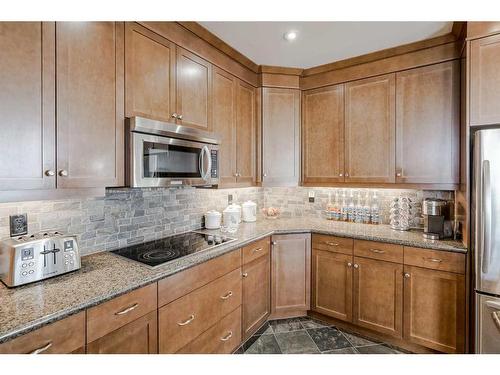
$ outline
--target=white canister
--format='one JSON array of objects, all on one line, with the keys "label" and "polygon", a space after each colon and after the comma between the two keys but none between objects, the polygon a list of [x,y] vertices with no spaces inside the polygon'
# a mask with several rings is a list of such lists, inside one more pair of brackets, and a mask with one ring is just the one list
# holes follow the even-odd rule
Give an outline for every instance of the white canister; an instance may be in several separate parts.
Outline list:
[{"label": "white canister", "polygon": [[225,226],[228,227],[236,227],[241,221],[241,206],[234,204],[230,204],[223,212],[223,221]]},{"label": "white canister", "polygon": [[219,211],[212,210],[205,213],[205,228],[208,229],[219,229],[221,225],[221,221],[222,215]]},{"label": "white canister", "polygon": [[257,217],[257,204],[252,201],[247,201],[242,204],[242,220],[245,222],[255,222]]}]

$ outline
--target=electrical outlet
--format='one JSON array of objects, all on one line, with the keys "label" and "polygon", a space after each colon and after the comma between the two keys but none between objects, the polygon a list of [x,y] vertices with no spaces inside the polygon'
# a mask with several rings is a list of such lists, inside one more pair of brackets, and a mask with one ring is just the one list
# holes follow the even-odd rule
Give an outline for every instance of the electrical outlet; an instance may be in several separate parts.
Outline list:
[{"label": "electrical outlet", "polygon": [[314,203],[315,199],[315,196],[314,191],[309,191],[308,196],[309,201],[310,203]]},{"label": "electrical outlet", "polygon": [[27,214],[25,213],[26,214],[15,215],[11,215],[10,218],[10,236],[12,237],[26,235],[28,231],[28,223]]}]

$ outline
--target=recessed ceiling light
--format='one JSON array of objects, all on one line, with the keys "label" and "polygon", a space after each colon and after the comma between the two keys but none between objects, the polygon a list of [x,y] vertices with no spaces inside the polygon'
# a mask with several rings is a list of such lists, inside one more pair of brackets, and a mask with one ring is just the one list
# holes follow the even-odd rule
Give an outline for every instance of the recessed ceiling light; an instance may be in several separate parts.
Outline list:
[{"label": "recessed ceiling light", "polygon": [[292,41],[296,39],[297,35],[297,32],[295,31],[288,31],[283,35],[284,39],[288,41]]}]

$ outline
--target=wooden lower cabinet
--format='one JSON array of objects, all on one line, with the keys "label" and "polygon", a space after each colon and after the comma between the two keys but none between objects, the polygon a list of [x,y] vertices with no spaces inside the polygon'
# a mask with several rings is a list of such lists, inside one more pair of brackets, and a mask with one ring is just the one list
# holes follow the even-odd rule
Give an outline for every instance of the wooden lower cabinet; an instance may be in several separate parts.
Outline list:
[{"label": "wooden lower cabinet", "polygon": [[154,311],[150,313],[92,342],[87,345],[87,353],[92,354],[154,354],[158,352],[157,329],[157,312]]},{"label": "wooden lower cabinet", "polygon": [[450,272],[446,272],[412,266],[405,266],[404,291],[404,339],[417,344],[433,349],[448,353],[463,353],[465,338],[465,280],[464,275]]},{"label": "wooden lower cabinet", "polygon": [[268,250],[267,254],[260,257],[243,266],[243,280],[242,284],[243,290],[243,299],[242,304],[243,308],[242,315],[242,330],[243,338],[249,338],[266,320],[270,313],[270,259]]},{"label": "wooden lower cabinet", "polygon": [[323,250],[313,249],[312,262],[312,293],[311,310],[348,322],[352,322],[352,300],[353,270],[352,265],[353,259],[352,255],[341,254]]},{"label": "wooden lower cabinet", "polygon": [[310,309],[310,282],[311,260],[311,234],[287,234],[272,236],[271,267],[271,278],[272,282],[271,291],[271,302],[272,318],[278,318],[303,315],[304,312]]},{"label": "wooden lower cabinet", "polygon": [[354,257],[354,296],[353,323],[359,326],[371,329],[377,332],[400,338],[402,337],[403,299],[403,265],[395,263],[359,257]]},{"label": "wooden lower cabinet", "polygon": [[230,354],[238,347],[241,342],[241,307],[239,307],[213,326],[177,352],[178,353],[193,354]]}]

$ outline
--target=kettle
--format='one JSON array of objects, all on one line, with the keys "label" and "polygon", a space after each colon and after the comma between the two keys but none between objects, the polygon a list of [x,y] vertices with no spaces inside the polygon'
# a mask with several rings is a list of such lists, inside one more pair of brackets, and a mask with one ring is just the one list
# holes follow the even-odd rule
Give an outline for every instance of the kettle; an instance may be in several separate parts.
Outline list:
[{"label": "kettle", "polygon": [[256,221],[257,209],[257,204],[252,201],[247,201],[242,204],[242,220],[245,222],[254,222]]}]

